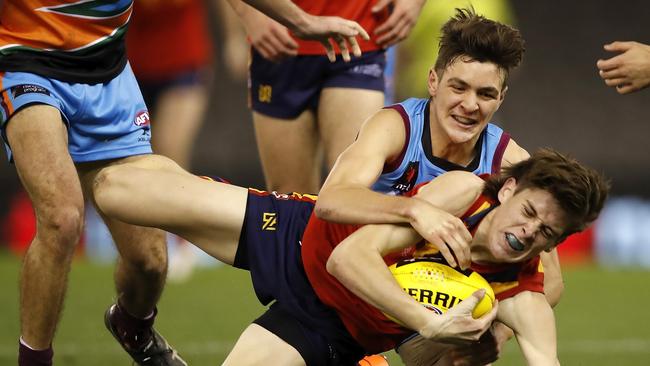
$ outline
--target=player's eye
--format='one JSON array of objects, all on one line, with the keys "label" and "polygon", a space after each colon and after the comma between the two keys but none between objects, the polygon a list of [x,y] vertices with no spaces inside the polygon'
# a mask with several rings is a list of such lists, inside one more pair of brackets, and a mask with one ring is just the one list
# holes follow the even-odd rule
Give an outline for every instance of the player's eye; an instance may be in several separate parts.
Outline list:
[{"label": "player's eye", "polygon": [[451,85],[452,90],[456,92],[460,92],[464,91],[464,88],[462,86],[454,84]]},{"label": "player's eye", "polygon": [[529,217],[533,217],[533,212],[528,207],[524,206],[523,208],[523,212],[524,216]]}]

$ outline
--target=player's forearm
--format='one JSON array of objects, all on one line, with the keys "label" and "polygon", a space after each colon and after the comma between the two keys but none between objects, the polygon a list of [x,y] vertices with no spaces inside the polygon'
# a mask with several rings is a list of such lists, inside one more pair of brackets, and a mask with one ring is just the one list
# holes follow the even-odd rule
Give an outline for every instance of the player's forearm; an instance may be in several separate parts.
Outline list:
[{"label": "player's forearm", "polygon": [[321,190],[315,209],[315,214],[322,219],[335,222],[361,224],[380,224],[384,223],[393,224],[409,223],[414,219],[417,206],[422,203],[407,197],[393,196],[375,192],[366,187],[358,186],[359,187],[341,185],[328,187]]},{"label": "player's forearm", "polygon": [[242,1],[262,12],[291,30],[300,33],[300,30],[305,28],[309,21],[309,15],[291,1],[289,0],[228,0],[240,17],[244,17],[247,10],[246,5],[241,2]]},{"label": "player's forearm", "polygon": [[408,328],[419,331],[432,321],[431,313],[415,301],[400,288],[383,261],[382,254],[384,243],[391,246],[401,242],[405,244],[417,241],[418,235],[410,228],[387,225],[373,226],[364,227],[351,235],[335,248],[327,262],[327,271],[347,288],[363,300],[383,312],[398,320]]},{"label": "player's forearm", "polygon": [[544,287],[546,299],[551,306],[551,307],[555,307],[559,302],[564,290],[564,286],[559,259],[556,249],[549,253],[544,252],[540,254],[541,261],[544,268]]}]

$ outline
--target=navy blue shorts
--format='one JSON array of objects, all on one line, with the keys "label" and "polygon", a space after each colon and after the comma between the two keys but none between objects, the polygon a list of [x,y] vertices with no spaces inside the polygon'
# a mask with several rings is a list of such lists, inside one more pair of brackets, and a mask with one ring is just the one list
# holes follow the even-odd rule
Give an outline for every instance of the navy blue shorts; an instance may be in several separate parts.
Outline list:
[{"label": "navy blue shorts", "polygon": [[[314,196],[294,194],[281,194],[250,190],[248,197],[245,217],[234,266],[250,271],[255,292],[260,302],[265,305],[275,301],[267,313],[260,318],[268,318],[262,322],[258,318],[258,323],[290,344],[299,351],[308,366],[353,365],[363,357],[364,352],[351,336],[334,310],[323,304],[317,296],[308,280],[302,264],[301,253],[301,239],[314,207]],[[289,318],[294,321],[276,320]]]},{"label": "navy blue shorts", "polygon": [[297,117],[306,110],[316,110],[321,90],[330,87],[354,88],[381,91],[385,90],[384,70],[386,65],[386,54],[383,50],[364,53],[360,58],[353,57],[351,61],[346,63],[339,56],[335,63],[330,62],[326,56],[296,56],[278,63],[272,62],[263,58],[258,52],[253,49],[250,70],[249,90],[251,107],[254,111],[271,117],[283,119],[292,119]]}]

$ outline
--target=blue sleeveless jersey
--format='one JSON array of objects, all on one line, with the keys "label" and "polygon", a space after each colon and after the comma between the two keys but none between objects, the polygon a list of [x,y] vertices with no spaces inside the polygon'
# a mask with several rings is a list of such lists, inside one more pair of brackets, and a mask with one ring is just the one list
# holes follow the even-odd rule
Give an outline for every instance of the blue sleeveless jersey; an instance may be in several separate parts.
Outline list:
[{"label": "blue sleeveless jersey", "polygon": [[481,134],[477,142],[475,158],[466,168],[432,156],[429,123],[429,100],[412,98],[403,102],[387,107],[396,110],[403,118],[406,131],[406,145],[398,158],[384,166],[384,170],[371,189],[375,191],[396,195],[400,195],[410,190],[419,183],[428,181],[450,170],[465,170],[478,175],[500,172],[502,156],[510,140],[510,135],[494,124],[489,123]]}]

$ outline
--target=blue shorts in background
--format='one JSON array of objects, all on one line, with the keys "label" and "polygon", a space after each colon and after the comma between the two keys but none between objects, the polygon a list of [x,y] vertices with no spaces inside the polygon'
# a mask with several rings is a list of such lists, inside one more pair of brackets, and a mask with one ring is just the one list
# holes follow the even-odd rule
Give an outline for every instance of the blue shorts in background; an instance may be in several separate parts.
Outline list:
[{"label": "blue shorts in background", "polygon": [[279,63],[275,63],[265,59],[256,51],[252,48],[252,58],[250,67],[249,86],[249,96],[251,107],[254,111],[271,117],[283,119],[292,119],[297,117],[303,112],[310,109],[315,110],[318,104],[321,90],[330,87],[354,88],[381,91],[385,90],[384,70],[386,65],[386,55],[383,50],[364,53],[361,57],[352,57],[351,62],[344,62],[339,55],[335,62],[330,62],[326,56],[314,55],[298,56],[289,58]]},{"label": "blue shorts in background", "polygon": [[58,109],[68,130],[68,148],[73,161],[77,163],[119,158],[135,155],[148,154],[152,152],[150,144],[151,132],[148,112],[134,76],[128,63],[123,71],[108,83],[89,84],[69,83],[42,77],[35,74],[19,72],[7,72],[0,75],[1,95],[0,122],[8,157],[12,159],[11,151],[5,132],[7,123],[11,123],[11,117],[22,108],[36,104],[46,104]]}]

